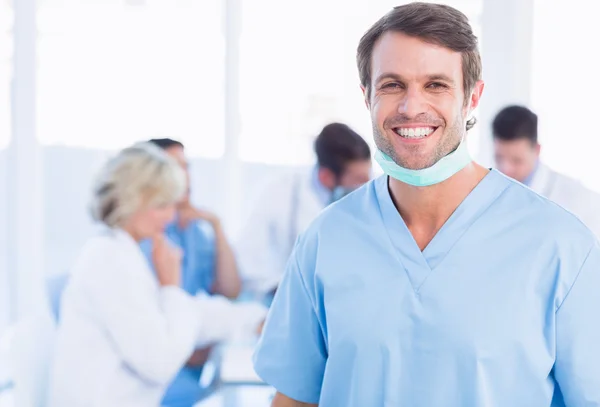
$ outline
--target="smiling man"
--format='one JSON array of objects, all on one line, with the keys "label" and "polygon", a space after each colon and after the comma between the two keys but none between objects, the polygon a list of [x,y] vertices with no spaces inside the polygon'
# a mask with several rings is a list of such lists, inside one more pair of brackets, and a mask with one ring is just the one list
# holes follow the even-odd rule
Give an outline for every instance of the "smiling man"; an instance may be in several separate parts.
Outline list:
[{"label": "smiling man", "polygon": [[413,3],[395,8],[381,19],[360,40],[357,61],[366,104],[371,114],[378,161],[386,174],[327,208],[298,240],[274,300],[255,354],[255,371],[278,391],[273,407],[321,406],[372,407],[483,407],[569,407],[600,406],[600,326],[596,321],[600,303],[600,248],[592,233],[574,216],[519,183],[471,161],[466,144],[467,131],[474,125],[471,114],[482,96],[481,64],[477,41],[465,16],[451,7],[436,4]]}]

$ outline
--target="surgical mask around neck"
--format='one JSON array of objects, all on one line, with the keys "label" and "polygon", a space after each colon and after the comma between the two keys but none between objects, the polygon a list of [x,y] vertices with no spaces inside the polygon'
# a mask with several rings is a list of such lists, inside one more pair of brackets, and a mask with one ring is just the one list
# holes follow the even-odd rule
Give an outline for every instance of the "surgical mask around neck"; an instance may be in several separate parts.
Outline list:
[{"label": "surgical mask around neck", "polygon": [[456,150],[441,159],[432,166],[427,168],[417,170],[404,168],[395,163],[390,157],[378,149],[375,154],[375,158],[386,175],[410,185],[420,187],[429,186],[443,182],[467,166],[472,161],[466,143],[463,138]]}]

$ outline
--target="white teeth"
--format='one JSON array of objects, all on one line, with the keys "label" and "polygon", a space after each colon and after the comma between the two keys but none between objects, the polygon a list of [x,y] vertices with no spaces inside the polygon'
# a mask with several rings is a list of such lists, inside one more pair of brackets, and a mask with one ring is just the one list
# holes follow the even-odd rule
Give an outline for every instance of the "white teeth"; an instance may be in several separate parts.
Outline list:
[{"label": "white teeth", "polygon": [[423,138],[431,134],[435,129],[431,127],[408,128],[401,128],[396,129],[396,133],[403,137],[408,138]]}]

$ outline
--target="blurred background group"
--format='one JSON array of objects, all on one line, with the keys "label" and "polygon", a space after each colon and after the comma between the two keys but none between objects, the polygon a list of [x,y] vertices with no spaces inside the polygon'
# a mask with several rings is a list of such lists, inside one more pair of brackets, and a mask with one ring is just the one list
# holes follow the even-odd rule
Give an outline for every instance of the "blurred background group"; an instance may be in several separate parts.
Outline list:
[{"label": "blurred background group", "polygon": [[[402,0],[308,0],[295,4],[272,0],[0,0],[0,337],[5,355],[26,354],[25,362],[8,372],[6,360],[0,360],[0,407],[45,407],[42,359],[46,344],[37,317],[48,312],[53,330],[59,324],[61,295],[84,244],[98,232],[99,226],[90,215],[94,184],[108,160],[124,149],[142,141],[165,153],[184,170],[189,199],[176,207],[177,218],[186,217],[186,225],[169,224],[166,235],[181,251],[181,287],[192,295],[200,290],[234,300],[259,303],[268,306],[297,236],[323,208],[382,173],[371,159],[374,149],[371,121],[360,89],[355,60],[357,42],[370,25]],[[569,209],[600,235],[600,176],[596,168],[598,144],[596,125],[600,64],[587,40],[600,35],[600,27],[593,21],[600,5],[584,0],[451,0],[444,2],[466,13],[480,41],[485,87],[475,126],[469,133],[468,146],[477,161],[500,170]],[[202,347],[177,378],[183,387],[173,387],[176,401],[165,406],[190,406],[211,395],[201,377],[212,354],[218,368],[227,356]],[[18,369],[33,366],[22,375],[22,388],[36,389],[16,396]],[[249,363],[243,351],[233,358],[233,370]],[[15,352],[15,340],[23,347]]]}]

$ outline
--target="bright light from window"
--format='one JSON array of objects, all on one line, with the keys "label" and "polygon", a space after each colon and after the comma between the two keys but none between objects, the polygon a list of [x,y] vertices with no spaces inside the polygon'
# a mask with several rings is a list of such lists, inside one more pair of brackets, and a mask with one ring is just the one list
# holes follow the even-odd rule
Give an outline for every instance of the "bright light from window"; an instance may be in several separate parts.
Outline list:
[{"label": "bright light from window", "polygon": [[42,143],[103,149],[117,149],[136,141],[157,137],[170,137],[183,141],[192,156],[220,157],[224,150],[224,41],[222,26],[222,0],[182,1],[116,0],[76,1],[45,0],[38,9],[39,56],[37,108],[39,137]]},{"label": "bright light from window", "polygon": [[8,190],[7,183],[9,179],[9,174],[7,170],[7,148],[11,139],[11,110],[10,101],[11,97],[10,86],[12,75],[13,41],[12,33],[14,20],[14,14],[9,2],[5,0],[0,0],[0,198],[0,327],[0,337],[11,320],[11,296],[8,257],[9,238],[8,223],[9,216],[8,211]]},{"label": "bright light from window", "polygon": [[596,21],[600,8],[600,3],[582,0],[563,2],[551,2],[536,0],[534,8],[534,30],[532,64],[532,107],[539,116],[539,136],[542,147],[542,159],[550,166],[559,171],[579,179],[593,189],[600,191],[600,181],[596,166],[600,144],[595,127],[591,124],[598,115],[597,95],[600,94],[600,83],[595,79],[600,71],[600,60],[597,56],[597,46],[593,39],[600,37],[600,27]]},{"label": "bright light from window", "polygon": [[0,1],[0,150],[4,149],[8,146],[11,135],[11,114],[10,101],[11,97],[10,86],[12,75],[12,66],[13,44],[12,38],[13,18],[13,10],[6,1]]}]

